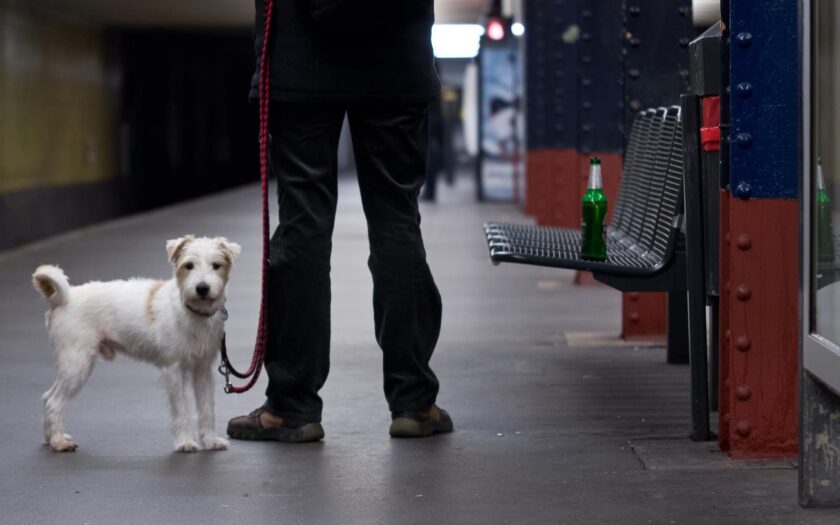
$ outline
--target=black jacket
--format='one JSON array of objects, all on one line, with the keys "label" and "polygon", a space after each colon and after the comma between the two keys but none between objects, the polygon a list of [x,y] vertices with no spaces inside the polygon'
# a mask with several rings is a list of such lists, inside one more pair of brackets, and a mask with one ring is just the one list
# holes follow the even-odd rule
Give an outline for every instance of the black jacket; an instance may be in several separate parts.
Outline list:
[{"label": "black jacket", "polygon": [[[433,0],[274,0],[270,41],[271,50],[271,99],[292,102],[311,102],[349,101],[372,102],[403,101],[426,102],[436,98],[440,90],[431,43],[431,30],[434,20]],[[264,23],[264,0],[256,0],[256,34],[257,70],[252,80],[250,96],[256,99]]]}]

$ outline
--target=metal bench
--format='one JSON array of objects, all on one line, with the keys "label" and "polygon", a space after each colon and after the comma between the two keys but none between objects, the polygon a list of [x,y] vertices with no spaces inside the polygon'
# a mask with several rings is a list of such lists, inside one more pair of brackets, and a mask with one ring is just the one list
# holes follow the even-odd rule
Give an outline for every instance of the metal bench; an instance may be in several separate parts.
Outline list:
[{"label": "metal bench", "polygon": [[679,108],[675,107],[651,109],[639,113],[633,124],[626,154],[624,171],[612,220],[607,229],[607,260],[599,262],[583,259],[580,254],[580,230],[501,223],[488,223],[484,226],[491,258],[494,263],[508,262],[591,271],[598,278],[610,276],[660,279],[672,269],[679,242],[682,204],[682,150]]},{"label": "metal bench", "polygon": [[590,271],[596,279],[620,291],[629,292],[668,291],[668,362],[691,362],[692,424],[691,438],[701,440],[710,439],[706,349],[689,349],[688,338],[685,236],[682,231],[683,213],[683,172],[684,152],[680,106],[639,111],[633,123],[625,155],[624,170],[613,212],[612,220],[607,226],[607,259],[603,261],[586,260],[581,255],[580,229],[574,229],[491,222],[484,225],[490,256],[495,265],[504,262]]}]

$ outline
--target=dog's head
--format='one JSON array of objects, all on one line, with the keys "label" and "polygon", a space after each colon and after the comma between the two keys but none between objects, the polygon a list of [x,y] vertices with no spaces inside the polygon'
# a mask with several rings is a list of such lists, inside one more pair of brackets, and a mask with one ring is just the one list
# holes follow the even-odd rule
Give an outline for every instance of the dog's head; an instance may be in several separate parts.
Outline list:
[{"label": "dog's head", "polygon": [[234,261],[241,251],[240,245],[221,237],[212,238],[202,237],[198,238],[188,235],[165,242],[167,255],[175,270],[175,277],[180,293],[182,302],[193,311],[203,314],[211,314],[223,306],[225,298],[224,292]]}]

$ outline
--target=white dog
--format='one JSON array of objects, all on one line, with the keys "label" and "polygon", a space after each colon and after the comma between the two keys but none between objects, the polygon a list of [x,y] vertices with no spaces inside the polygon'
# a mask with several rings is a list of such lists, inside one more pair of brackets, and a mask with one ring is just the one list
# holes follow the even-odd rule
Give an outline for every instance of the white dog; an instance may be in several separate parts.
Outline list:
[{"label": "white dog", "polygon": [[58,377],[43,397],[45,410],[44,425],[45,440],[54,451],[74,451],[77,446],[64,431],[63,412],[66,404],[81,388],[88,378],[99,355],[110,361],[119,352],[160,367],[170,407],[175,451],[194,452],[200,447],[191,436],[185,385],[192,380],[198,415],[198,437],[203,449],[225,450],[229,443],[215,434],[213,377],[214,363],[219,354],[225,316],[225,288],[234,260],[240,252],[240,246],[223,238],[197,238],[186,236],[166,242],[166,252],[175,270],[171,280],[136,279],[89,283],[71,287],[63,271],[55,266],[40,266],[33,275],[33,284],[49,303],[45,322],[57,357]]}]

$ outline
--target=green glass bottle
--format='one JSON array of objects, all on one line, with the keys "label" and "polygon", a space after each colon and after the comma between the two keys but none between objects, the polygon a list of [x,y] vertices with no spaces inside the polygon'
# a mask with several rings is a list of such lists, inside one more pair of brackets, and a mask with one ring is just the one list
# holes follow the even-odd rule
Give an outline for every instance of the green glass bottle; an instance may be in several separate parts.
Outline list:
[{"label": "green glass bottle", "polygon": [[817,171],[816,202],[817,256],[819,262],[833,262],[835,257],[834,248],[832,220],[832,202],[827,190],[821,165],[821,158],[818,157]]},{"label": "green glass bottle", "polygon": [[608,204],[603,188],[601,172],[601,160],[597,157],[591,157],[588,184],[582,203],[581,255],[585,259],[601,261],[605,260],[607,256],[606,235],[606,220]]}]

